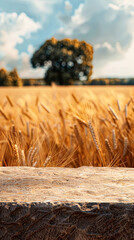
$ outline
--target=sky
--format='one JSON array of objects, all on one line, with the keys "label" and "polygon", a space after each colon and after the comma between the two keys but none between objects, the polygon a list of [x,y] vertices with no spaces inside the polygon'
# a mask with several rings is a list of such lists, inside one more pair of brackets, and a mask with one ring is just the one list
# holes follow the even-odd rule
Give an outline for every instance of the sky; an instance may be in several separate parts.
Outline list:
[{"label": "sky", "polygon": [[9,71],[16,67],[19,73],[22,78],[29,78],[44,77],[44,69],[41,68],[33,69],[30,63],[30,59],[35,51],[48,39],[54,36],[58,39],[68,38],[75,39],[84,40],[93,45],[94,50],[93,69],[93,78],[98,77],[134,77],[134,66],[133,62],[134,50],[134,0],[1,0],[0,9],[0,68],[5,68]]}]

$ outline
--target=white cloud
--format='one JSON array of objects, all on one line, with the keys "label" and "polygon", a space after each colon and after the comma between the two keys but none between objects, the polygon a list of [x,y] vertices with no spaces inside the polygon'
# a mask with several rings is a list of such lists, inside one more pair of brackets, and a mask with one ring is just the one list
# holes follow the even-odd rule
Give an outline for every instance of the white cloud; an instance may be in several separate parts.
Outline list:
[{"label": "white cloud", "polygon": [[102,48],[106,48],[108,51],[113,52],[114,50],[114,49],[111,44],[107,43],[109,42],[105,42],[102,44],[96,44],[94,47],[95,50],[102,49]]},{"label": "white cloud", "polygon": [[116,77],[118,76],[123,77],[134,77],[133,63],[134,49],[134,39],[131,48],[125,53],[124,54],[123,58],[121,58],[117,60],[113,60],[109,61],[103,65],[99,66],[95,66],[94,71],[94,77],[109,77],[107,76]]},{"label": "white cloud", "polygon": [[128,6],[133,7],[134,7],[134,1],[132,0],[113,0],[115,3],[122,7],[122,6],[125,7],[130,7]]},{"label": "white cloud", "polygon": [[[49,15],[53,13],[54,9],[54,6],[59,4],[64,0],[57,0],[59,1],[55,0],[19,0],[19,3],[22,3],[24,7],[25,10],[27,10],[28,8],[29,12],[30,12],[39,19],[42,19],[40,20],[45,21],[48,17]],[[18,2],[18,0],[14,0],[17,2]],[[6,0],[1,0],[4,1]],[[12,0],[7,0],[10,1]]]},{"label": "white cloud", "polygon": [[[30,49],[30,54],[28,53],[29,54],[25,53],[26,52],[21,53],[20,57],[21,61],[21,65],[18,66],[18,70],[20,75],[20,77],[25,78],[43,78],[44,76],[45,69],[41,68],[43,69],[36,68],[38,69],[34,69],[31,67],[30,60],[31,54],[32,54],[34,49],[32,45],[29,45],[28,48],[29,51]],[[32,53],[31,51],[32,49]]]},{"label": "white cloud", "polygon": [[[109,64],[113,64],[116,60],[121,61],[126,58],[131,62],[130,55],[126,55],[131,48],[132,50],[132,43],[134,38],[133,34],[134,30],[134,1],[128,0],[113,0],[109,1],[105,0],[85,0],[85,2],[79,5],[79,7],[75,10],[74,14],[69,22],[66,22],[66,25],[61,27],[55,36],[60,39],[65,37],[76,38],[80,40],[85,40],[90,43],[94,46],[94,71],[96,75],[100,73],[100,69],[104,70],[102,66],[103,66],[109,62]],[[129,63],[125,66],[127,67],[126,72],[129,76],[130,70]],[[113,73],[114,69],[109,68],[109,76]],[[122,69],[118,70],[118,75],[122,75]],[[134,75],[134,69],[130,72]]]},{"label": "white cloud", "polygon": [[72,9],[72,3],[71,5],[70,1],[65,1],[65,8],[67,11],[71,11]]},{"label": "white cloud", "polygon": [[78,9],[75,10],[75,13],[72,17],[72,27],[74,27],[78,25],[83,23],[85,20],[85,16],[83,15],[84,5],[85,4],[80,4],[78,8]]},{"label": "white cloud", "polygon": [[35,49],[32,44],[29,44],[27,50],[29,54],[33,54],[35,50]]},{"label": "white cloud", "polygon": [[119,6],[111,3],[110,2],[109,7],[113,9],[113,10],[117,10],[117,11],[121,8]]},{"label": "white cloud", "polygon": [[[47,14],[53,13],[52,12],[54,4],[58,3],[57,2],[57,0],[29,0],[28,2],[32,4],[33,7],[31,8],[34,9],[36,11],[38,11],[44,13],[44,15]],[[27,2],[27,0],[20,0],[23,2]],[[61,0],[58,0],[58,2],[61,2]]]},{"label": "white cloud", "polygon": [[[0,13],[0,27],[1,25],[0,32],[0,53],[1,51],[0,60],[0,66],[3,67],[12,68],[21,65],[23,61],[24,56],[19,54],[19,52],[16,47],[18,43],[19,44],[23,43],[24,40],[30,37],[31,34],[41,28],[41,26],[39,23],[35,22],[24,13],[20,13],[22,14],[18,15],[15,13]],[[32,50],[32,46],[29,46],[28,51],[31,52]]]}]

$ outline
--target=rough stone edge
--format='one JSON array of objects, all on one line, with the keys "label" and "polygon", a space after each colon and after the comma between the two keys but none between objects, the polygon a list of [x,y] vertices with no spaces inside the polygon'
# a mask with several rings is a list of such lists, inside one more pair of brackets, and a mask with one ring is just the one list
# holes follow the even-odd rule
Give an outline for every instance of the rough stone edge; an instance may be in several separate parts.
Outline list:
[{"label": "rough stone edge", "polygon": [[29,240],[30,239],[65,240],[69,239],[84,240],[92,239],[95,240],[102,239],[106,240],[121,239],[134,239],[134,203],[81,203],[52,202],[35,202],[29,203],[5,202],[0,202],[0,239],[3,240],[13,239],[16,240],[20,239],[24,240],[25,239]]}]

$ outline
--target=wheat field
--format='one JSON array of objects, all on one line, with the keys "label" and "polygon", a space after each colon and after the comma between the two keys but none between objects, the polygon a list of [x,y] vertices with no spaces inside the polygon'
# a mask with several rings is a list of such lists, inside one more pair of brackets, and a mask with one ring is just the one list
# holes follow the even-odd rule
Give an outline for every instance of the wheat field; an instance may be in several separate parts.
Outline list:
[{"label": "wheat field", "polygon": [[59,87],[54,85],[50,87],[0,88],[0,166],[23,166],[46,167],[69,167],[76,168],[84,165],[89,166],[130,167],[134,167],[134,98],[134,87],[92,87],[81,86],[73,87]]}]

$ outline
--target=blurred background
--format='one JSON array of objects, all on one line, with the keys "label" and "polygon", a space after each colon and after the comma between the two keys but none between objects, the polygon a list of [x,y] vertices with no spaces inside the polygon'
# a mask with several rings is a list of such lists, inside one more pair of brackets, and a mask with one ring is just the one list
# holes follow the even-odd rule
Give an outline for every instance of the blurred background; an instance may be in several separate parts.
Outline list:
[{"label": "blurred background", "polygon": [[[72,0],[68,1],[64,0],[5,0],[1,0],[0,11],[0,69],[2,69],[2,74],[0,71],[0,76],[10,76],[10,81],[5,80],[7,85],[44,85],[44,75],[46,70],[45,66],[43,67],[32,68],[31,61],[34,52],[40,48],[46,40],[54,37],[58,40],[66,38],[83,40],[92,45],[94,50],[93,59],[93,70],[91,78],[93,80],[91,84],[96,84],[100,83],[100,85],[111,84],[134,84],[134,69],[133,65],[134,47],[134,1],[132,0],[78,0]],[[74,84],[84,84],[83,80],[81,80]],[[19,82],[15,83],[15,77],[19,78]],[[11,80],[11,76],[14,76],[14,80]]]}]

